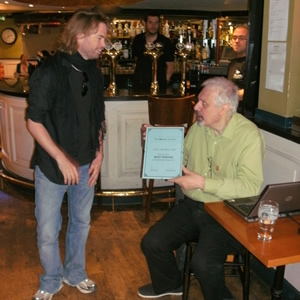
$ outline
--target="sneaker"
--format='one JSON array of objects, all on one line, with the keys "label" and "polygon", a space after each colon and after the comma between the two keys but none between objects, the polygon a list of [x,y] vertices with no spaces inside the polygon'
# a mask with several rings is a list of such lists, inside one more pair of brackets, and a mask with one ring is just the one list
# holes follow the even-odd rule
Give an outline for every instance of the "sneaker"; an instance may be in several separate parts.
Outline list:
[{"label": "sneaker", "polygon": [[155,293],[153,288],[152,284],[149,284],[139,288],[138,293],[139,296],[143,298],[157,298],[162,297],[168,295],[172,295],[179,296],[183,294],[183,288],[182,286],[174,290],[166,292],[159,294]]},{"label": "sneaker", "polygon": [[61,289],[62,289],[63,285],[62,283],[61,285],[57,291],[58,292],[53,293],[49,293],[45,291],[41,290],[38,290],[34,296],[33,296],[32,300],[51,300],[54,294],[58,293]]},{"label": "sneaker", "polygon": [[91,280],[87,278],[76,285],[73,285],[69,283],[66,279],[63,279],[64,283],[65,283],[70,286],[77,287],[78,290],[82,293],[88,294],[89,293],[95,292],[97,289],[96,283]]}]

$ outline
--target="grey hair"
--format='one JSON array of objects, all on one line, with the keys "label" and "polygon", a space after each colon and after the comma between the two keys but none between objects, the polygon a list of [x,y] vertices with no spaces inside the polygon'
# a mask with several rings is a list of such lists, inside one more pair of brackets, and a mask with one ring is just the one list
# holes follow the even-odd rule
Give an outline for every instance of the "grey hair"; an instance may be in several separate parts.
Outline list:
[{"label": "grey hair", "polygon": [[226,104],[229,104],[230,108],[229,113],[231,115],[237,111],[237,108],[239,103],[238,88],[233,82],[229,80],[224,77],[213,77],[203,82],[202,87],[205,87],[210,89],[216,92],[216,97],[215,102],[217,107],[219,107]]}]

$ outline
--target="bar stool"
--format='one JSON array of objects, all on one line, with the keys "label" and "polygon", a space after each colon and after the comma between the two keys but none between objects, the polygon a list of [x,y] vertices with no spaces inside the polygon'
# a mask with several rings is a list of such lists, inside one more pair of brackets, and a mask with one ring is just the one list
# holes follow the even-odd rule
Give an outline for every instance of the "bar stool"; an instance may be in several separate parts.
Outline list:
[{"label": "bar stool", "polygon": [[[185,126],[185,134],[193,123],[194,119],[194,112],[193,108],[196,100],[195,94],[181,97],[172,95],[156,96],[148,96],[148,105],[149,121],[150,125],[155,126]],[[150,220],[151,203],[155,201],[156,202],[174,202],[175,198],[170,195],[166,198],[158,197],[154,196],[153,187],[154,183],[154,179],[149,179],[149,183],[147,187],[147,180],[143,178],[143,184],[144,194],[147,194],[146,200],[146,204],[145,221],[147,224]]]},{"label": "bar stool", "polygon": [[[224,265],[225,276],[232,277],[240,277],[243,288],[243,300],[249,300],[250,276],[250,253],[246,248],[240,253],[234,253],[227,256],[227,259]],[[196,241],[190,241],[186,243],[186,251],[184,268],[183,273],[183,293],[182,300],[188,300],[188,296],[190,283],[190,278],[192,274],[192,270],[189,266],[192,255],[197,243]]]}]

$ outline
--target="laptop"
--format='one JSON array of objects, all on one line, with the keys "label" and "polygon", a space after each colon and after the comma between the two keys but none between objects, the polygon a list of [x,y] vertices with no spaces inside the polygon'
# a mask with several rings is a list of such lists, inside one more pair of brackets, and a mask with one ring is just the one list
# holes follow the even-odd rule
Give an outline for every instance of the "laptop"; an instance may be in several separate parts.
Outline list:
[{"label": "laptop", "polygon": [[285,217],[288,213],[295,214],[300,214],[300,182],[292,182],[276,184],[272,184],[266,185],[262,192],[257,196],[234,199],[227,199],[223,202],[229,207],[235,211],[248,222],[253,222],[258,220],[258,210],[260,201],[270,199],[276,201],[279,205],[279,213],[280,217]]}]

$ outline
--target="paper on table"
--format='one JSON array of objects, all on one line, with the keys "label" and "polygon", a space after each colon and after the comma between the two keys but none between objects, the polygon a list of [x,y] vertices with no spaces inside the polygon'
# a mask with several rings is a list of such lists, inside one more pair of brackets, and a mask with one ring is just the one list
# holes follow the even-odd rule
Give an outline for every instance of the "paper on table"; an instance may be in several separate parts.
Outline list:
[{"label": "paper on table", "polygon": [[146,130],[146,138],[144,152],[144,158],[143,167],[142,178],[147,179],[168,179],[176,177],[181,176],[182,172],[182,157],[184,137],[184,127],[148,127]]}]

